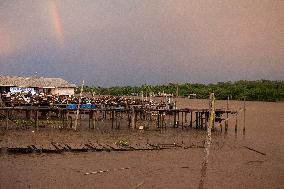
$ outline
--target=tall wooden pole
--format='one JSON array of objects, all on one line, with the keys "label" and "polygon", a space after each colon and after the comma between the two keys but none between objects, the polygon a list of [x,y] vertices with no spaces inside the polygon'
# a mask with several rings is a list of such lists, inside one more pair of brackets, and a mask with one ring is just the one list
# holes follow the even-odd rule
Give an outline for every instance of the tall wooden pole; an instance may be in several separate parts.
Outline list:
[{"label": "tall wooden pole", "polygon": [[81,100],[83,89],[84,83],[84,79],[82,82],[80,93],[78,105],[76,113],[76,118],[74,124],[74,130],[77,130],[78,122],[79,115],[80,109]]},{"label": "tall wooden pole", "polygon": [[198,189],[203,189],[206,176],[207,172],[207,168],[209,155],[211,143],[212,138],[211,137],[211,131],[213,127],[213,125],[215,114],[214,109],[215,111],[214,105],[215,107],[215,100],[214,93],[211,93],[210,95],[210,99],[209,114],[210,112],[209,119],[209,124],[207,127],[207,132],[205,144],[205,154],[204,159],[202,164],[201,175],[201,176]]},{"label": "tall wooden pole", "polygon": [[243,130],[243,134],[245,134],[246,126],[245,127],[246,123],[246,98],[244,98],[243,106],[244,112],[244,117]]},{"label": "tall wooden pole", "polygon": [[236,116],[235,129],[235,133],[237,133],[238,121],[238,113],[237,111]]}]

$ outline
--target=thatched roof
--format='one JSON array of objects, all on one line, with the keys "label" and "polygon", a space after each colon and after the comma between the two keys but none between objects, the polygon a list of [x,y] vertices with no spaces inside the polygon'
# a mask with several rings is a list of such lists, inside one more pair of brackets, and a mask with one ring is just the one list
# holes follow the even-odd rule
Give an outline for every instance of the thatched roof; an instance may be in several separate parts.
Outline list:
[{"label": "thatched roof", "polygon": [[75,85],[73,84],[68,83],[68,82],[61,78],[51,78],[37,77],[33,76],[31,77],[13,76],[4,76],[0,75],[0,86],[7,86],[26,87],[32,87],[43,88],[47,88],[70,87],[75,87]]}]

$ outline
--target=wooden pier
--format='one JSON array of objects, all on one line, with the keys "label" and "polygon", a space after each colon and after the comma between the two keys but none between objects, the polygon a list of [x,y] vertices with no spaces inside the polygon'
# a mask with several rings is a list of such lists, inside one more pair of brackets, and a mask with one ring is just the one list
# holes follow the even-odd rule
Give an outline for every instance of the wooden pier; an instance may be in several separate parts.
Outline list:
[{"label": "wooden pier", "polygon": [[[32,120],[33,125],[37,130],[39,127],[39,121],[42,120],[50,119],[51,115],[56,117],[60,128],[65,129],[74,129],[74,124],[76,119],[81,120],[83,115],[88,124],[87,128],[85,123],[85,128],[92,129],[96,129],[98,124],[102,123],[107,123],[110,125],[110,129],[119,129],[123,128],[136,129],[158,129],[177,128],[186,129],[191,128],[202,129],[206,129],[209,119],[209,109],[188,108],[180,109],[156,109],[146,108],[141,105],[134,105],[126,108],[117,107],[101,108],[90,108],[86,109],[82,108],[76,109],[70,109],[59,107],[42,107],[30,106],[8,107],[4,107],[0,108],[0,117],[2,121],[2,128],[3,126],[3,120],[5,129],[9,129],[10,125],[15,124],[15,120],[19,119],[28,120]],[[223,120],[227,126],[228,115],[237,116],[239,111],[231,110],[227,109],[215,109],[215,113],[213,129],[215,129],[214,125],[219,124],[220,126]],[[79,115],[78,119],[75,115],[78,110]],[[237,120],[236,118],[235,130],[237,130]],[[78,128],[78,129],[82,128],[82,123]],[[223,119],[223,115],[227,115]]]}]

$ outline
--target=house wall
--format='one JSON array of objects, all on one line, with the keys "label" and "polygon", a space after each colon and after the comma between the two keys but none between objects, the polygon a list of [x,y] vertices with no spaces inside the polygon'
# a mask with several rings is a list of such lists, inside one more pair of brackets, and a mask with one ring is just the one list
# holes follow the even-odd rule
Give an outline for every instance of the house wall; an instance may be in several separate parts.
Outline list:
[{"label": "house wall", "polygon": [[56,89],[52,89],[51,92],[52,95],[74,95],[75,91],[74,93],[75,89],[73,88],[54,88]]}]

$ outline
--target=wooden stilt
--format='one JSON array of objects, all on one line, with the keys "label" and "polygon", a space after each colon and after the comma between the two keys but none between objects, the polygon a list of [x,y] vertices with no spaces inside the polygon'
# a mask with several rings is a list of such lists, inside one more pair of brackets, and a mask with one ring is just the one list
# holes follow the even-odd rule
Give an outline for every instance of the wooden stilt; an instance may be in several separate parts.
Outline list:
[{"label": "wooden stilt", "polygon": [[89,129],[90,131],[91,127],[92,122],[91,122],[93,111],[91,109],[89,112]]},{"label": "wooden stilt", "polygon": [[[228,117],[227,115],[227,119],[225,121],[225,132],[229,131],[228,130],[228,119],[227,121]],[[228,116],[228,113],[227,114]]]},{"label": "wooden stilt", "polygon": [[180,123],[180,111],[178,109],[177,116],[177,127],[179,127]]},{"label": "wooden stilt", "polygon": [[173,127],[176,127],[176,110],[174,110],[174,122]]},{"label": "wooden stilt", "polygon": [[199,112],[195,112],[196,114],[196,130],[199,126]]},{"label": "wooden stilt", "polygon": [[93,110],[92,119],[92,129],[96,129],[96,112],[97,111]]},{"label": "wooden stilt", "polygon": [[182,112],[181,115],[181,123],[182,129],[183,131],[184,123],[183,125],[183,120],[184,114],[183,116],[184,112]]},{"label": "wooden stilt", "polygon": [[[61,110],[61,115],[62,127],[64,127],[65,123],[65,119],[64,110]],[[59,125],[59,127],[60,127],[60,126]]]},{"label": "wooden stilt", "polygon": [[9,110],[7,108],[6,113],[6,130],[8,130],[9,122]]},{"label": "wooden stilt", "polygon": [[205,112],[205,128],[207,129],[209,125],[208,126],[208,121],[209,115],[208,117],[209,113],[210,112],[206,113],[208,112]]},{"label": "wooden stilt", "polygon": [[71,116],[70,117],[70,127],[72,130],[73,126],[73,120]]},{"label": "wooden stilt", "polygon": [[117,129],[120,129],[120,125],[122,117],[122,113],[120,109],[119,111],[119,120]]},{"label": "wooden stilt", "polygon": [[[64,129],[68,129],[67,128],[69,124],[69,118],[70,120],[69,112],[70,111],[66,110],[66,126],[65,124]],[[71,119],[72,119],[72,118],[71,117]]]},{"label": "wooden stilt", "polygon": [[158,110],[157,121],[157,128],[160,128],[160,112]]},{"label": "wooden stilt", "polygon": [[131,118],[131,128],[134,129],[135,129],[135,124],[136,126],[135,119],[135,111],[133,106],[131,109],[132,113]]},{"label": "wooden stilt", "polygon": [[[227,113],[226,111],[226,115],[225,126],[225,132],[227,132],[228,128],[228,112]],[[227,105],[226,110],[228,111],[229,109],[229,96],[227,99]]]},{"label": "wooden stilt", "polygon": [[111,129],[113,129],[114,125],[114,110],[112,110],[112,124]]},{"label": "wooden stilt", "polygon": [[38,131],[38,124],[39,126],[38,121],[38,110],[35,110],[35,127]]},{"label": "wooden stilt", "polygon": [[237,133],[238,121],[238,114],[237,112],[236,117],[235,129],[235,133]]},{"label": "wooden stilt", "polygon": [[26,110],[26,119],[30,120],[31,118],[31,110]]},{"label": "wooden stilt", "polygon": [[190,115],[190,126],[192,129],[193,122],[192,118],[193,120],[193,114],[192,116],[193,112],[191,110]]}]

